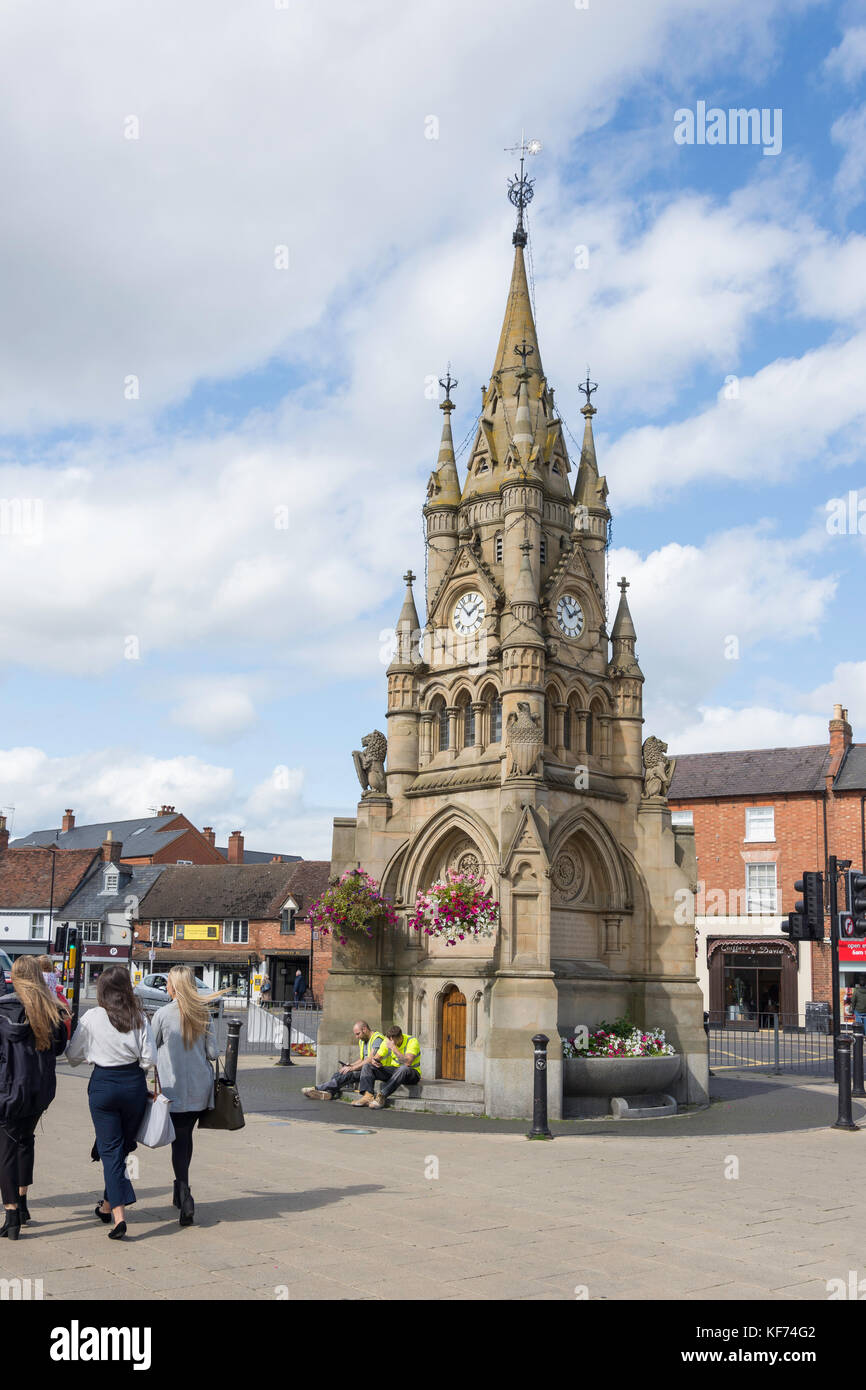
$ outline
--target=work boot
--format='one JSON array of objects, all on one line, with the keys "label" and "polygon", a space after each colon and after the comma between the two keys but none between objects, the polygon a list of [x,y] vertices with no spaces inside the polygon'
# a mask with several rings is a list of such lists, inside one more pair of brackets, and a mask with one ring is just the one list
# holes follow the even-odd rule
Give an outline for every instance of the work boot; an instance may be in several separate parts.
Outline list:
[{"label": "work boot", "polygon": [[369,1104],[369,1108],[374,1109],[382,1109],[386,1107],[387,1103],[387,1099],[381,1094],[376,1094]]},{"label": "work boot", "polygon": [[315,1087],[302,1088],[302,1094],[310,1099],[315,1099],[323,1101],[329,1101],[333,1099],[332,1093],[328,1091],[318,1089]]},{"label": "work boot", "polygon": [[369,1106],[375,1097],[372,1092],[364,1092],[354,1101],[350,1103],[356,1107],[365,1106]]}]

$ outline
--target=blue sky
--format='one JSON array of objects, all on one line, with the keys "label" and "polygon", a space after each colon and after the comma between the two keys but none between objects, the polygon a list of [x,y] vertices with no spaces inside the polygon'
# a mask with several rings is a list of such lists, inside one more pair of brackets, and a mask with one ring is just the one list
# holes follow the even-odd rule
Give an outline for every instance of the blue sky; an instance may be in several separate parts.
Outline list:
[{"label": "blue sky", "polygon": [[[424,575],[421,511],[441,421],[427,386],[449,360],[458,379],[455,441],[469,433],[494,355],[510,272],[512,213],[504,194],[520,129],[543,141],[529,223],[541,353],[564,419],[581,438],[579,380],[590,363],[597,390],[596,443],[613,513],[612,581],[627,573],[644,674],[646,726],[681,752],[823,741],[834,700],[848,705],[857,738],[866,723],[866,663],[854,634],[863,602],[864,536],[827,532],[827,500],[866,488],[866,4],[617,0],[442,3],[433,11],[386,1],[247,6],[238,0],[192,0],[184,9],[74,0],[50,21],[23,2],[9,6],[0,100],[5,132],[0,161],[9,214],[0,233],[5,322],[0,357],[0,497],[39,503],[28,528],[9,523],[0,538],[3,731],[0,798],[17,834],[56,823],[70,805],[81,823],[171,802],[221,837],[242,827],[249,847],[328,858],[331,816],[351,814],[358,794],[350,752],[385,717],[380,632],[397,620],[407,565]],[[782,110],[782,148],[675,143],[675,111],[706,107]]]}]

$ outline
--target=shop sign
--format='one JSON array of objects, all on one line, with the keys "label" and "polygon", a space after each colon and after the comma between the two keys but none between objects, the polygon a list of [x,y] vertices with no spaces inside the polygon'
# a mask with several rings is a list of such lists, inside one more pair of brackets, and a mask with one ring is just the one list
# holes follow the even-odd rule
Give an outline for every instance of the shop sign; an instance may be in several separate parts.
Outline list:
[{"label": "shop sign", "polygon": [[219,926],[212,923],[175,923],[175,941],[182,940],[188,941],[219,940]]},{"label": "shop sign", "polygon": [[846,962],[862,964],[866,970],[866,939],[844,942],[840,941],[838,953],[840,962]]}]

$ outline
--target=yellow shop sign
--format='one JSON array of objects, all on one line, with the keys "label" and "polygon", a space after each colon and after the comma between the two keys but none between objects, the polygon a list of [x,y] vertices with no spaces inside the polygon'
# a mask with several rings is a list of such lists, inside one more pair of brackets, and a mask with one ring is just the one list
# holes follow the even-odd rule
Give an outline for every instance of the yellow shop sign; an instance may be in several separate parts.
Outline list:
[{"label": "yellow shop sign", "polygon": [[175,923],[175,940],[198,941],[219,940],[219,925],[212,923]]}]

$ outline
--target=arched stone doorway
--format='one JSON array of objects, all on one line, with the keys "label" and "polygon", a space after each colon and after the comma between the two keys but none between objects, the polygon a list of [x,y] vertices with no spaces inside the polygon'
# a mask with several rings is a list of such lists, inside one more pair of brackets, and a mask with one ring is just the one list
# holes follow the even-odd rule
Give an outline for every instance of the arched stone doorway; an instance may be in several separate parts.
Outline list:
[{"label": "arched stone doorway", "polygon": [[440,1020],[441,1058],[440,1071],[442,1079],[464,1081],[465,1076],[467,1002],[465,996],[456,985],[450,985],[443,993],[440,1004]]}]

